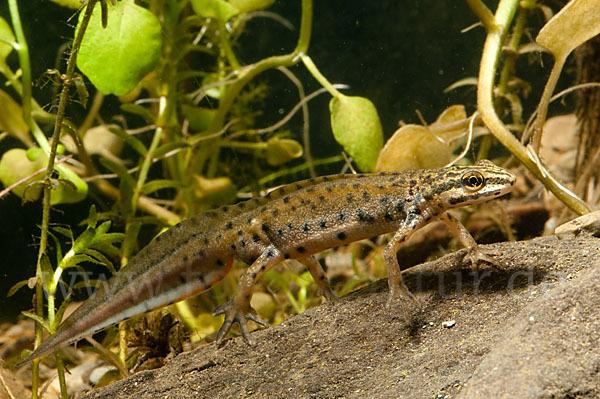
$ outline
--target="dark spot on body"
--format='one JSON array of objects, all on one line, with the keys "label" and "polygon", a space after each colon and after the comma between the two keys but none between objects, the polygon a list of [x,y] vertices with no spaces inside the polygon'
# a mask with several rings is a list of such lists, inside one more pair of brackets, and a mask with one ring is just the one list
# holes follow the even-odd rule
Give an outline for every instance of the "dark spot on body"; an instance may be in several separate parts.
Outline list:
[{"label": "dark spot on body", "polygon": [[355,183],[351,186],[356,189],[360,187],[360,184],[359,183]]},{"label": "dark spot on body", "polygon": [[224,264],[222,260],[221,259],[217,259],[216,264],[219,266],[223,266]]},{"label": "dark spot on body", "polygon": [[268,256],[269,258],[274,256],[274,252],[272,250],[268,250],[266,254],[267,258]]},{"label": "dark spot on body", "polygon": [[203,258],[205,254],[205,251],[201,249],[199,251],[198,249],[197,256],[199,258]]},{"label": "dark spot on body", "polygon": [[210,211],[206,212],[206,215],[212,218],[216,217],[217,215],[218,214],[214,211]]},{"label": "dark spot on body", "polygon": [[354,198],[353,194],[349,193],[346,196],[346,200],[348,203],[352,202]]},{"label": "dark spot on body", "polygon": [[283,198],[283,202],[286,203],[288,203],[290,199],[289,196],[287,196]]},{"label": "dark spot on body", "polygon": [[330,193],[333,191],[333,187],[330,185],[329,185],[325,187],[326,191]]},{"label": "dark spot on body", "polygon": [[364,201],[369,201],[370,199],[370,195],[367,190],[364,190],[362,193],[362,197]]},{"label": "dark spot on body", "polygon": [[306,252],[306,249],[302,246],[300,246],[296,248],[297,252],[302,254]]},{"label": "dark spot on body", "polygon": [[388,221],[393,221],[393,217],[389,214],[391,213],[386,213],[384,216],[385,220]]},{"label": "dark spot on body", "polygon": [[231,244],[231,249],[236,250],[236,245],[235,244]]},{"label": "dark spot on body", "polygon": [[344,240],[348,237],[347,236],[345,232],[340,232],[337,234],[337,238],[340,240]]},{"label": "dark spot on body", "polygon": [[205,238],[204,240],[204,244],[207,245],[209,242],[208,238]]},{"label": "dark spot on body", "polygon": [[270,231],[270,227],[266,224],[262,224],[261,227],[262,231],[266,233],[268,233]]},{"label": "dark spot on body", "polygon": [[267,210],[267,206],[263,206],[260,210],[261,213],[263,213]]},{"label": "dark spot on body", "polygon": [[241,202],[237,204],[238,208],[243,209],[245,208],[246,202]]},{"label": "dark spot on body", "polygon": [[247,219],[247,224],[250,224],[248,225],[252,224],[253,219],[254,218],[250,217]]},{"label": "dark spot on body", "polygon": [[289,259],[290,258],[290,254],[289,253],[285,253],[284,256],[285,259]]},{"label": "dark spot on body", "polygon": [[271,211],[271,215],[274,216],[278,216],[279,212],[278,209],[272,209]]},{"label": "dark spot on body", "polygon": [[296,206],[291,206],[291,211],[294,212],[297,210]]},{"label": "dark spot on body", "polygon": [[296,189],[299,190],[303,188],[304,187],[300,184],[296,184]]},{"label": "dark spot on body", "polygon": [[188,256],[184,256],[183,258],[183,262],[184,264],[188,263],[189,259]]},{"label": "dark spot on body", "polygon": [[180,283],[185,284],[186,282],[186,280],[184,276],[183,275],[179,275],[179,279]]},{"label": "dark spot on body", "polygon": [[242,239],[240,242],[241,247],[244,248],[245,248],[246,244],[245,240]]},{"label": "dark spot on body", "polygon": [[315,188],[314,187],[310,187],[306,189],[306,192],[310,193],[315,191]]},{"label": "dark spot on body", "polygon": [[221,209],[223,213],[227,213],[229,209],[228,206],[223,206]]},{"label": "dark spot on body", "polygon": [[327,228],[327,224],[325,220],[321,220],[319,224],[319,225],[321,229],[325,229]]},{"label": "dark spot on body", "polygon": [[293,226],[292,223],[288,223],[287,226],[289,230],[293,230]]},{"label": "dark spot on body", "polygon": [[283,237],[284,233],[282,229],[280,227],[277,231],[277,233],[279,237]]},{"label": "dark spot on body", "polygon": [[216,240],[219,241],[222,239],[222,234],[220,233],[218,233],[216,237]]},{"label": "dark spot on body", "polygon": [[310,229],[310,224],[311,223],[307,222],[303,224],[302,229],[305,233],[309,232],[311,228]]},{"label": "dark spot on body", "polygon": [[237,235],[241,236],[243,233],[243,231],[242,230],[238,230],[237,233]]},{"label": "dark spot on body", "polygon": [[225,227],[226,230],[231,230],[233,228],[233,224],[232,222],[228,222]]},{"label": "dark spot on body", "polygon": [[408,192],[411,197],[414,196],[414,192],[413,187],[410,187],[408,191]]},{"label": "dark spot on body", "polygon": [[411,186],[415,186],[417,185],[417,181],[413,179],[410,180],[410,184]]},{"label": "dark spot on body", "polygon": [[253,241],[256,242],[256,243],[261,241],[261,239],[259,235],[257,234],[253,234]]},{"label": "dark spot on body", "polygon": [[337,219],[339,222],[343,222],[345,220],[346,216],[343,212],[339,212],[337,215]]},{"label": "dark spot on body", "polygon": [[325,196],[321,194],[321,195],[318,196],[319,201],[323,202],[325,200]]}]

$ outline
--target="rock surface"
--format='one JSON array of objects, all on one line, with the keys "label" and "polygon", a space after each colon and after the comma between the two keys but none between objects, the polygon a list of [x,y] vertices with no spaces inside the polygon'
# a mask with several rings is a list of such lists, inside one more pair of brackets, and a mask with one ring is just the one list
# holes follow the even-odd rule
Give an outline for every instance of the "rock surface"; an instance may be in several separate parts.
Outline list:
[{"label": "rock surface", "polygon": [[[387,281],[380,281],[331,303],[314,308],[279,325],[253,333],[256,345],[248,348],[239,337],[229,341],[219,350],[211,343],[180,355],[160,369],[138,373],[129,378],[89,393],[85,398],[230,398],[235,397],[368,398],[600,398],[600,317],[597,309],[600,302],[600,239],[588,237],[558,239],[553,236],[526,241],[482,246],[482,250],[499,261],[502,267],[484,266],[476,273],[460,265],[464,250],[407,270],[403,273],[408,285],[419,301],[407,304],[411,312],[411,324],[406,325],[399,302],[392,311],[386,311]],[[441,327],[446,320],[456,321],[452,328]]]}]

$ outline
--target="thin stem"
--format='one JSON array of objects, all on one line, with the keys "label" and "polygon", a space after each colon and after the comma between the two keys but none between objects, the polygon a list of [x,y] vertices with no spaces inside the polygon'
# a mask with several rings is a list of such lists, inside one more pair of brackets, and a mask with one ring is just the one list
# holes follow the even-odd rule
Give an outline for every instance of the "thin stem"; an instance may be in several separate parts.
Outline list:
[{"label": "thin stem", "polygon": [[300,33],[298,42],[295,50],[291,53],[286,55],[269,57],[258,62],[241,68],[239,78],[229,86],[220,102],[219,106],[208,133],[212,133],[220,130],[224,123],[225,118],[229,111],[235,99],[244,86],[259,74],[267,70],[281,66],[290,66],[296,64],[299,56],[307,51],[310,40],[312,24],[312,17],[313,5],[312,0],[302,0],[302,9]]},{"label": "thin stem", "polygon": [[562,55],[557,55],[550,75],[545,86],[540,102],[537,109],[538,113],[535,125],[532,139],[533,147],[536,152],[539,152],[540,148],[543,129],[547,114],[549,104],[553,93],[561,73],[567,57],[561,54]]},{"label": "thin stem", "polygon": [[302,53],[301,58],[306,67],[315,79],[334,97],[339,98],[343,96],[339,91],[335,89],[333,85],[325,78],[315,65],[310,57]]},{"label": "thin stem", "polygon": [[589,207],[580,199],[561,185],[550,175],[543,172],[529,152],[504,125],[496,113],[493,104],[493,97],[494,79],[504,37],[518,5],[518,0],[500,0],[495,18],[499,29],[489,30],[483,50],[479,76],[478,97],[478,109],[485,124],[499,141],[516,157],[552,192],[564,203],[575,212],[581,215],[590,212]]},{"label": "thin stem", "polygon": [[479,18],[481,22],[485,28],[488,32],[491,30],[495,29],[496,21],[493,14],[487,6],[480,0],[466,0],[467,3],[472,10]]}]

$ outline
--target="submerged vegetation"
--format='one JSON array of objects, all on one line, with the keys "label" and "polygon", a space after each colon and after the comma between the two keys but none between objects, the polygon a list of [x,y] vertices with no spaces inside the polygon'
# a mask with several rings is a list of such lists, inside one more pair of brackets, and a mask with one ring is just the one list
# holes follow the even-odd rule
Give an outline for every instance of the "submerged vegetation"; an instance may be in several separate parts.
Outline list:
[{"label": "submerged vegetation", "polygon": [[[330,93],[331,134],[361,172],[438,167],[463,159],[473,145],[478,152],[474,158],[489,158],[490,148],[499,142],[512,154],[507,164],[521,163],[571,210],[584,215],[591,207],[546,171],[538,156],[547,109],[566,58],[573,49],[600,32],[599,20],[586,20],[600,11],[597,1],[573,0],[547,23],[536,38],[557,60],[534,115],[523,115],[523,82],[517,77],[516,60],[520,55],[543,50],[524,39],[530,16],[537,14],[550,17],[548,8],[536,1],[500,0],[495,16],[480,0],[466,0],[487,32],[478,79],[459,81],[449,89],[477,84],[477,110],[469,115],[462,104],[442,110],[436,123],[402,126],[384,145],[383,130],[374,104],[364,97],[346,96],[321,73],[309,55],[313,15],[313,0],[301,0],[298,38],[294,50],[287,54],[274,54],[244,66],[236,53],[239,39],[248,21],[264,13],[273,0],[89,0],[82,5],[78,0],[55,0],[61,5],[80,10],[64,72],[52,68],[42,76],[32,76],[28,46],[18,11],[26,2],[9,0],[10,17],[0,20],[0,70],[7,87],[0,91],[0,140],[8,140],[11,148],[0,158],[0,180],[5,188],[0,196],[17,195],[25,201],[40,201],[43,205],[36,277],[16,284],[8,295],[26,287],[34,290],[34,310],[23,314],[36,322],[35,346],[41,343],[44,329],[51,334],[58,327],[74,290],[86,290],[96,282],[87,278],[89,265],[98,264],[112,274],[121,267],[152,237],[183,219],[220,205],[263,193],[277,182],[293,181],[299,174],[315,176],[315,166],[343,161],[343,155],[313,160],[310,149],[306,102],[323,92]],[[126,322],[107,335],[102,345],[92,341],[93,347],[125,376],[133,368],[140,369],[146,360],[182,350],[179,332],[175,343],[167,339],[176,320],[169,314],[162,319],[141,322],[129,335]],[[192,342],[213,336],[220,323],[209,316],[210,312],[229,298],[236,281],[231,274],[193,309],[184,301],[168,309],[187,325]],[[279,70],[298,87],[299,103],[277,123],[261,128],[262,104],[273,94],[266,82],[256,77],[267,70]],[[264,276],[265,291],[280,290],[297,313],[318,302],[308,273],[299,274],[272,270]],[[77,236],[68,228],[58,226],[60,215],[52,212],[53,205],[89,202],[85,230]],[[381,255],[375,251],[369,271],[362,270],[340,290],[345,293],[361,282],[384,276]],[[55,108],[42,107],[31,94],[33,83],[61,89]],[[303,85],[288,67],[301,63],[324,89],[305,96]],[[280,321],[289,311],[267,297],[263,310],[270,321]],[[286,127],[287,122],[302,109],[305,131],[295,132]],[[36,398],[40,389],[38,358],[33,363],[32,393]],[[63,397],[66,393],[62,356],[57,352],[56,363]],[[599,157],[582,156],[578,170],[592,170]],[[585,189],[594,182],[594,174],[587,174],[588,184],[578,183],[590,203],[595,196]],[[109,119],[102,117],[104,109],[119,103]],[[356,266],[354,248],[348,259]],[[81,118],[73,116],[82,109],[86,111]],[[151,348],[158,345],[164,350],[155,353]],[[117,354],[109,349],[118,343]],[[6,61],[16,51],[16,60]],[[590,155],[599,148],[587,148]]]}]

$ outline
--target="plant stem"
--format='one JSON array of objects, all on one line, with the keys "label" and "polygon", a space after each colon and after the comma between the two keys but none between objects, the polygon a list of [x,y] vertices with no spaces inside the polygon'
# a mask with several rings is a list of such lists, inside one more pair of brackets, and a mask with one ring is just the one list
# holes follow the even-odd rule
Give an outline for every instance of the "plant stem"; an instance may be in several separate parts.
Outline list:
[{"label": "plant stem", "polygon": [[495,16],[497,28],[489,30],[484,47],[480,67],[478,91],[478,109],[484,122],[497,139],[543,183],[545,187],[555,194],[559,199],[575,212],[580,215],[590,212],[589,207],[580,199],[564,187],[551,176],[542,171],[527,150],[504,125],[496,113],[493,104],[493,97],[494,81],[502,44],[511,21],[518,5],[519,0],[501,0]]},{"label": "plant stem", "polygon": [[292,53],[285,55],[269,57],[258,62],[241,68],[239,78],[229,86],[220,102],[219,107],[210,128],[207,133],[213,133],[219,131],[223,127],[225,118],[241,89],[257,75],[267,70],[281,66],[290,66],[296,64],[299,56],[307,51],[310,41],[312,25],[312,17],[313,5],[312,0],[302,0],[302,9],[300,33],[297,45],[295,49]]},{"label": "plant stem", "polygon": [[555,62],[551,71],[551,73],[546,83],[538,108],[538,112],[534,127],[534,130],[532,140],[533,147],[537,154],[539,151],[541,144],[541,139],[543,130],[543,126],[545,122],[550,101],[555,88],[568,55],[568,54],[555,54]]},{"label": "plant stem", "polygon": [[318,69],[315,65],[310,57],[302,53],[301,58],[306,67],[315,79],[334,97],[338,98],[345,97],[337,90],[333,86]]},{"label": "plant stem", "polygon": [[467,3],[472,10],[478,17],[486,30],[486,31],[490,32],[489,31],[495,28],[496,22],[494,16],[488,7],[480,0],[466,0]]}]

